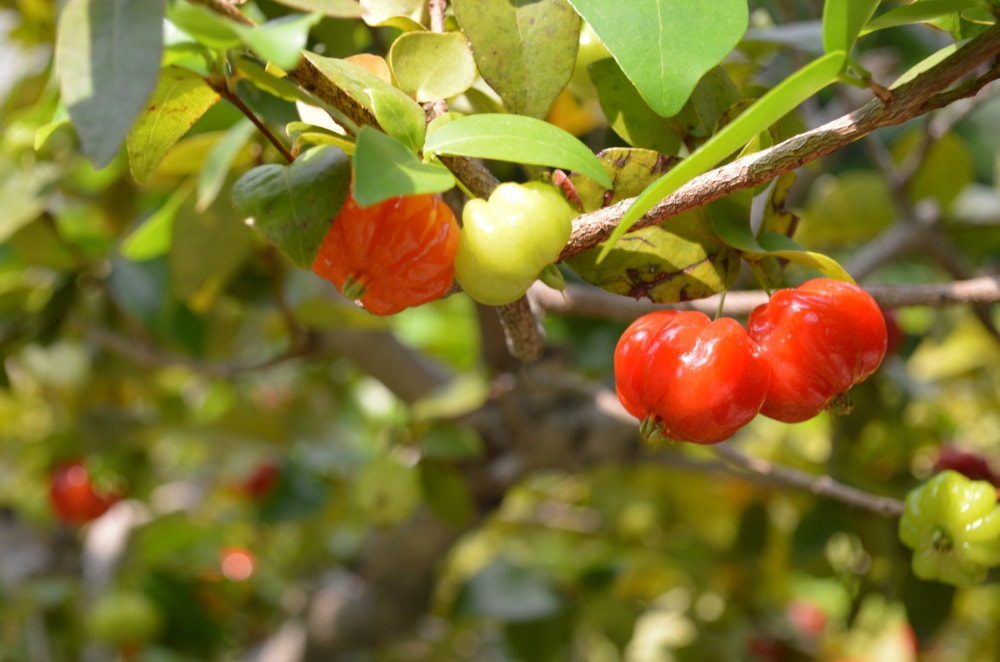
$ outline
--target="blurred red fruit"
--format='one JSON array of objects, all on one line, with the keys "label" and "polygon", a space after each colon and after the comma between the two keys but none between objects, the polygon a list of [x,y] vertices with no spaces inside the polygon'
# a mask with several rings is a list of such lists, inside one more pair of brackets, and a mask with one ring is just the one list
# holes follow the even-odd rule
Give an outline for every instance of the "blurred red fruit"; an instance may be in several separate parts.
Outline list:
[{"label": "blurred red fruit", "polygon": [[77,460],[58,466],[51,476],[49,496],[51,505],[58,518],[64,523],[72,525],[83,525],[101,516],[120,498],[118,494],[109,493],[99,494],[95,489],[88,471],[81,461]]},{"label": "blurred red fruit", "polygon": [[935,473],[949,469],[956,471],[973,480],[980,480],[989,482],[995,485],[1000,482],[986,459],[978,453],[967,451],[952,445],[943,445],[934,466]]},{"label": "blurred red fruit", "polygon": [[274,462],[263,462],[256,467],[252,473],[243,480],[241,486],[246,495],[255,500],[260,500],[266,497],[274,488],[279,478],[279,468]]},{"label": "blurred red fruit", "polygon": [[818,605],[808,600],[793,600],[787,607],[787,617],[798,633],[811,638],[819,637],[824,631],[827,620],[826,613]]}]

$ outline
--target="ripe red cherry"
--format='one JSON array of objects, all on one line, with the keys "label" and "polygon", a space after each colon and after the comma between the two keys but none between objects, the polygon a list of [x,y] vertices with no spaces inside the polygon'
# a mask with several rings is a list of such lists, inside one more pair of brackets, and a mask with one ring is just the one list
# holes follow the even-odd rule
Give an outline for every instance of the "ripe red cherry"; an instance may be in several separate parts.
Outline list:
[{"label": "ripe red cherry", "polygon": [[272,490],[276,484],[279,478],[279,468],[274,462],[261,462],[240,484],[243,491],[250,498],[256,500],[260,500],[266,497]]},{"label": "ripe red cherry", "polygon": [[817,278],[794,288],[776,291],[768,302],[753,310],[748,321],[748,334],[759,346],[771,367],[772,379],[761,413],[779,421],[794,422],[806,420],[818,414],[836,397],[871,375],[881,364],[887,345],[887,330],[884,316],[875,300],[857,285],[826,278]]},{"label": "ripe red cherry", "polygon": [[624,407],[635,416],[644,420],[643,429],[675,440],[706,444],[722,442],[755,417],[761,407],[770,377],[770,369],[756,346],[739,323],[726,317],[712,322],[703,312],[654,312],[633,322],[620,339],[615,352],[616,391]]},{"label": "ripe red cherry", "polygon": [[363,208],[350,195],[326,235],[311,270],[321,277],[334,283],[345,297],[360,301],[369,312],[378,315],[388,315],[438,299],[451,288],[454,278],[454,262],[459,243],[459,225],[450,208],[436,195],[423,194],[394,198]]},{"label": "ripe red cherry", "polygon": [[72,525],[82,525],[103,515],[119,498],[118,494],[108,493],[97,493],[87,470],[81,461],[72,461],[56,468],[50,479],[50,503],[56,515],[62,522]]},{"label": "ripe red cherry", "polygon": [[973,480],[980,480],[989,482],[995,485],[1000,484],[1000,479],[994,472],[986,458],[979,454],[959,448],[953,445],[949,444],[942,447],[933,469],[938,472],[950,469],[956,471]]}]

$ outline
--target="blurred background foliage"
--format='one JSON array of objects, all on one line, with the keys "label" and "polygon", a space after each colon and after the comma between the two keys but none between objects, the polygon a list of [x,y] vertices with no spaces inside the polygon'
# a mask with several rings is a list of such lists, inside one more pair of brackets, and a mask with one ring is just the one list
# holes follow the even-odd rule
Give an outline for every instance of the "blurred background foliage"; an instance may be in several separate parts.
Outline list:
[{"label": "blurred background foliage", "polygon": [[[414,633],[342,659],[373,660],[797,661],[974,662],[1000,659],[1000,587],[996,582],[961,590],[913,579],[893,521],[729,469],[709,450],[684,446],[631,462],[532,473],[507,492],[494,512],[483,513],[457,468],[487,453],[484,441],[458,416],[477,407],[495,385],[476,306],[462,294],[379,320],[338,299],[327,283],[289,266],[241,223],[228,199],[228,180],[200,203],[191,194],[209,151],[243,116],[227,103],[211,108],[141,187],[132,182],[124,155],[97,172],[81,157],[72,128],[61,118],[51,60],[57,2],[3,0],[0,200],[0,660],[129,659],[155,661],[266,658],[266,641],[304,612],[310,594],[333,569],[354,567],[371,532],[391,528],[425,507],[463,535],[441,562],[430,611]],[[853,415],[790,426],[759,418],[735,440],[748,454],[895,498],[932,473],[944,446],[977,453],[1000,471],[1000,359],[995,310],[900,308],[901,344],[872,379],[855,390]],[[916,245],[866,269],[866,281],[914,284],[953,280],[1000,269],[1000,209],[995,182],[1000,104],[995,96],[890,130],[804,168],[793,192],[801,243],[851,264],[907,214],[929,214],[942,250]],[[462,375],[462,388],[411,407],[359,367],[357,356],[320,353],[269,363],[288,348],[289,329],[310,337],[347,329],[391,336]],[[775,45],[789,23],[816,37],[818,8],[777,0],[751,2],[753,33],[725,66],[745,98],[793,69],[797,52]],[[624,323],[550,314],[544,325],[566,368],[609,387],[612,350]],[[127,497],[87,528],[58,523],[48,500],[54,468],[80,458],[98,487]],[[885,31],[863,42],[857,55],[878,77],[902,70],[949,40],[941,32],[921,26]],[[595,89],[579,71],[549,116],[597,149],[625,144],[602,117]],[[331,56],[384,51],[400,31],[351,19],[323,18],[310,32],[310,47]],[[855,108],[858,91],[838,89],[804,106],[794,122],[810,127]],[[250,107],[275,126],[298,118],[292,105],[248,87],[240,89]],[[255,136],[231,156],[234,173],[271,157],[265,141]],[[259,15],[273,18],[290,10],[278,2],[256,0]],[[903,169],[914,168],[903,190],[894,188]]]}]

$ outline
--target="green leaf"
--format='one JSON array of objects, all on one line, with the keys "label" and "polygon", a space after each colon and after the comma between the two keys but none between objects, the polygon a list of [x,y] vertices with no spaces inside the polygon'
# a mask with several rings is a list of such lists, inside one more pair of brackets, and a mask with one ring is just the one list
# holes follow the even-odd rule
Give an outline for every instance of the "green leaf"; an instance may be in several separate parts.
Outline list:
[{"label": "green leaf", "polygon": [[437,163],[423,163],[403,144],[394,138],[370,127],[362,127],[358,134],[354,155],[355,174],[354,196],[360,206],[369,206],[396,196],[443,192],[455,186],[455,178],[448,169]]},{"label": "green leaf", "polygon": [[379,524],[392,524],[400,522],[412,513],[422,502],[422,491],[416,468],[405,465],[391,455],[379,455],[364,467],[354,478],[352,495],[357,505],[366,511]]},{"label": "green leaf", "polygon": [[611,181],[611,186],[601,186],[588,177],[576,173],[569,176],[584,211],[590,212],[602,207],[611,205],[621,200],[637,195],[651,182],[664,173],[676,159],[665,157],[653,150],[637,148],[616,147],[602,150],[596,157],[603,166]]},{"label": "green leaf", "polygon": [[650,108],[613,59],[608,58],[592,63],[588,68],[593,83],[597,90],[601,107],[611,127],[625,142],[634,147],[651,149],[663,154],[676,154],[681,144],[681,136],[677,125]]},{"label": "green leaf", "polygon": [[280,77],[270,72],[249,58],[243,57],[234,57],[233,61],[237,74],[242,78],[248,81],[254,86],[276,97],[289,101],[305,101],[309,103],[314,103],[314,99],[300,87],[286,77]]},{"label": "green leaf", "polygon": [[598,262],[599,249],[592,249],[566,259],[566,264],[587,282],[613,293],[637,299],[645,298],[657,303],[670,303],[694,300],[714,295],[731,287],[739,275],[741,263],[739,253],[726,245],[715,233],[704,211],[699,210],[674,217],[660,225],[641,229],[626,236],[609,252],[606,258]]},{"label": "green leaf", "polygon": [[350,164],[344,152],[332,146],[320,146],[305,153],[289,166],[271,164],[257,167],[243,175],[233,186],[232,201],[241,214],[252,219],[252,227],[275,245],[301,268],[310,269],[331,222],[346,200],[350,184]]},{"label": "green leaf", "polygon": [[361,7],[356,0],[281,0],[281,4],[290,7],[304,11],[313,12],[336,18],[357,18],[361,16],[362,12]]},{"label": "green leaf", "polygon": [[892,154],[896,163],[903,163],[915,156],[918,150],[926,148],[926,152],[920,155],[920,163],[908,184],[907,191],[912,200],[917,201],[927,198],[936,198],[942,209],[947,209],[963,190],[972,182],[974,175],[974,167],[971,154],[965,142],[950,132],[931,142],[928,148],[925,143],[927,139],[926,132],[917,128],[906,133],[893,145]]},{"label": "green leaf", "polygon": [[728,245],[741,251],[749,253],[762,253],[767,251],[759,245],[752,229],[750,215],[750,207],[752,196],[750,191],[741,191],[712,203],[708,207],[712,227],[719,237]]},{"label": "green leaf", "polygon": [[189,70],[171,65],[161,71],[158,82],[152,96],[127,137],[127,145],[130,169],[135,180],[141,184],[147,179],[167,152],[220,97],[201,76]]},{"label": "green leaf", "polygon": [[243,42],[261,57],[284,69],[291,69],[298,61],[302,50],[306,45],[309,30],[323,17],[319,14],[302,14],[285,16],[257,26],[247,26],[233,22],[233,29]]},{"label": "green leaf", "polygon": [[894,89],[914,79],[921,74],[931,69],[960,49],[961,44],[957,43],[953,43],[941,48],[911,67],[892,82],[889,88]]},{"label": "green leaf", "polygon": [[828,53],[834,53],[842,51],[849,54],[853,49],[855,43],[864,25],[870,19],[881,0],[825,0],[823,14],[823,42],[824,50]]},{"label": "green leaf", "polygon": [[[703,298],[727,289],[739,275],[740,255],[724,244],[715,233],[704,208],[673,218],[658,226],[643,229],[626,236],[601,263],[597,261],[599,249],[592,249],[566,259],[566,264],[586,281],[613,293],[638,299],[645,298],[658,303],[669,303]],[[604,188],[579,175],[571,175],[571,181],[585,210],[591,211],[637,194],[668,167],[670,160],[650,150],[618,148],[601,151],[598,156],[612,180],[611,189]]]},{"label": "green leaf", "polygon": [[168,17],[171,23],[201,44],[213,50],[224,51],[238,47],[243,43],[235,28],[235,22],[200,5],[192,4],[188,2],[171,2],[168,7]]},{"label": "green leaf", "polygon": [[965,10],[982,4],[982,0],[922,0],[922,1],[897,7],[878,16],[869,21],[860,32],[861,36],[883,29],[923,22]]},{"label": "green leaf", "polygon": [[700,0],[631,0],[626,12],[621,5],[607,0],[570,0],[582,17],[588,22],[651,108],[665,117],[675,115],[684,105],[701,76],[722,61],[735,47],[746,30],[748,22],[748,8],[746,0],[715,0],[711,2]]},{"label": "green leaf", "polygon": [[780,258],[816,269],[828,277],[853,283],[854,279],[843,268],[837,261],[824,254],[808,251],[788,237],[769,232],[761,232],[757,239],[761,246],[766,249],[766,256]]},{"label": "green leaf", "polygon": [[214,201],[221,190],[232,166],[238,155],[255,131],[255,126],[248,119],[243,118],[227,131],[222,139],[215,144],[208,154],[198,175],[197,188],[196,211],[203,211]]},{"label": "green leaf", "polygon": [[26,169],[19,160],[10,158],[5,154],[0,154],[0,198],[3,202],[3,213],[0,217],[0,242],[4,242],[38,217],[48,206],[47,196],[41,192],[52,183],[58,180],[59,170],[46,164]]},{"label": "green leaf", "polygon": [[363,21],[369,26],[391,26],[403,31],[419,30],[423,28],[422,23],[426,18],[427,0],[360,0]]},{"label": "green leaf", "polygon": [[306,51],[303,55],[337,88],[374,115],[385,132],[399,139],[406,144],[413,144],[415,148],[421,144],[425,123],[425,114],[422,107],[401,91],[386,82],[360,65],[346,60],[325,57]]},{"label": "green leaf", "polygon": [[675,191],[692,178],[713,167],[793,109],[806,99],[836,80],[846,60],[846,53],[840,52],[825,55],[807,65],[786,79],[759,99],[741,115],[727,125],[688,157],[649,187],[638,197],[623,217],[602,250],[602,259],[618,239],[627,232],[635,222],[658,202]]},{"label": "green leaf", "polygon": [[193,200],[185,197],[185,201],[179,208],[173,222],[170,252],[168,258],[173,290],[178,298],[185,301],[191,309],[202,312],[209,308],[227,283],[251,252],[253,241],[252,234],[227,200],[216,200],[214,204],[202,211],[196,211]]},{"label": "green leaf", "polygon": [[61,96],[79,136],[83,153],[98,168],[107,166],[118,152],[131,126],[155,87],[163,47],[162,24],[166,0],[69,0],[59,18],[56,48],[56,66]]},{"label": "green leaf", "polygon": [[801,220],[795,237],[799,242],[812,248],[823,250],[829,247],[854,246],[872,239],[879,234],[897,218],[899,211],[893,194],[883,174],[874,170],[848,170],[835,175],[826,175],[815,182],[801,211]]},{"label": "green leaf", "polygon": [[153,259],[166,253],[170,248],[172,238],[173,224],[178,210],[192,190],[191,179],[182,184],[160,208],[150,216],[122,242],[120,249],[121,254],[131,260],[137,262]]},{"label": "green leaf", "polygon": [[[447,421],[442,421],[434,424],[419,440],[422,457],[448,461],[463,461],[482,457],[484,453],[484,445],[482,440],[476,432],[471,428]],[[461,408],[461,416],[472,411],[478,407]],[[487,399],[486,388],[482,387],[484,393],[479,406]],[[479,379],[481,385],[483,380]]]},{"label": "green leaf", "polygon": [[468,484],[460,471],[454,465],[423,459],[419,465],[421,486],[426,503],[437,517],[457,528],[463,529],[471,523],[475,514],[475,508]]},{"label": "green leaf", "polygon": [[460,118],[445,123],[428,135],[424,148],[426,154],[468,156],[554,167],[577,171],[606,186],[612,185],[607,174],[592,152],[581,142],[566,131],[540,120],[523,116],[498,114],[480,114]]},{"label": "green leaf", "polygon": [[425,125],[423,113],[418,123],[416,115],[410,111],[412,103],[409,98],[400,96],[395,89],[391,91],[383,89],[369,89],[368,93],[375,116],[387,134],[402,142],[411,150],[415,152],[421,148],[425,137]]},{"label": "green leaf", "polygon": [[543,119],[572,75],[579,42],[581,20],[565,0],[515,0],[500,2],[493,0],[453,0],[455,15],[471,45],[479,71],[501,98],[509,112]]},{"label": "green leaf", "polygon": [[442,33],[412,32],[401,35],[393,44],[389,52],[388,61],[395,79],[403,91],[422,102],[448,98],[463,92],[473,85],[478,74],[473,56],[463,35],[456,32]]}]

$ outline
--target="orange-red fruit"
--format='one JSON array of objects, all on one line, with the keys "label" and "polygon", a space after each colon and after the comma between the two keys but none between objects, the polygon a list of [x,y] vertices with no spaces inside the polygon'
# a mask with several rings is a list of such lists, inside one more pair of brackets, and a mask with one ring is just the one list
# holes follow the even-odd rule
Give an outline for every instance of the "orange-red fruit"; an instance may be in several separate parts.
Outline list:
[{"label": "orange-red fruit", "polygon": [[772,370],[772,377],[761,414],[785,422],[804,421],[818,414],[836,397],[871,375],[881,364],[887,348],[887,330],[883,314],[875,300],[856,284],[818,277],[795,288],[776,291],[767,303],[755,308],[750,315],[747,326],[749,336],[758,343]]},{"label": "orange-red fruit", "polygon": [[81,461],[74,461],[58,466],[51,476],[49,493],[50,503],[57,517],[64,523],[74,525],[83,525],[103,515],[119,498],[117,494],[100,494],[96,491],[86,468]]},{"label": "orange-red fruit", "polygon": [[737,321],[726,317],[712,322],[703,312],[668,312],[651,313],[632,322],[619,341],[614,355],[616,391],[624,407],[632,414],[651,423],[657,431],[672,439],[703,444],[717,443],[727,439],[756,416],[764,400],[770,377],[770,369],[755,344]]},{"label": "orange-red fruit", "polygon": [[379,315],[388,315],[438,299],[450,289],[454,279],[454,258],[459,244],[459,228],[456,218],[448,206],[435,194],[397,197],[368,207],[359,207],[351,194],[327,233],[312,267],[314,273],[334,283],[345,296],[359,300],[369,312]]}]

